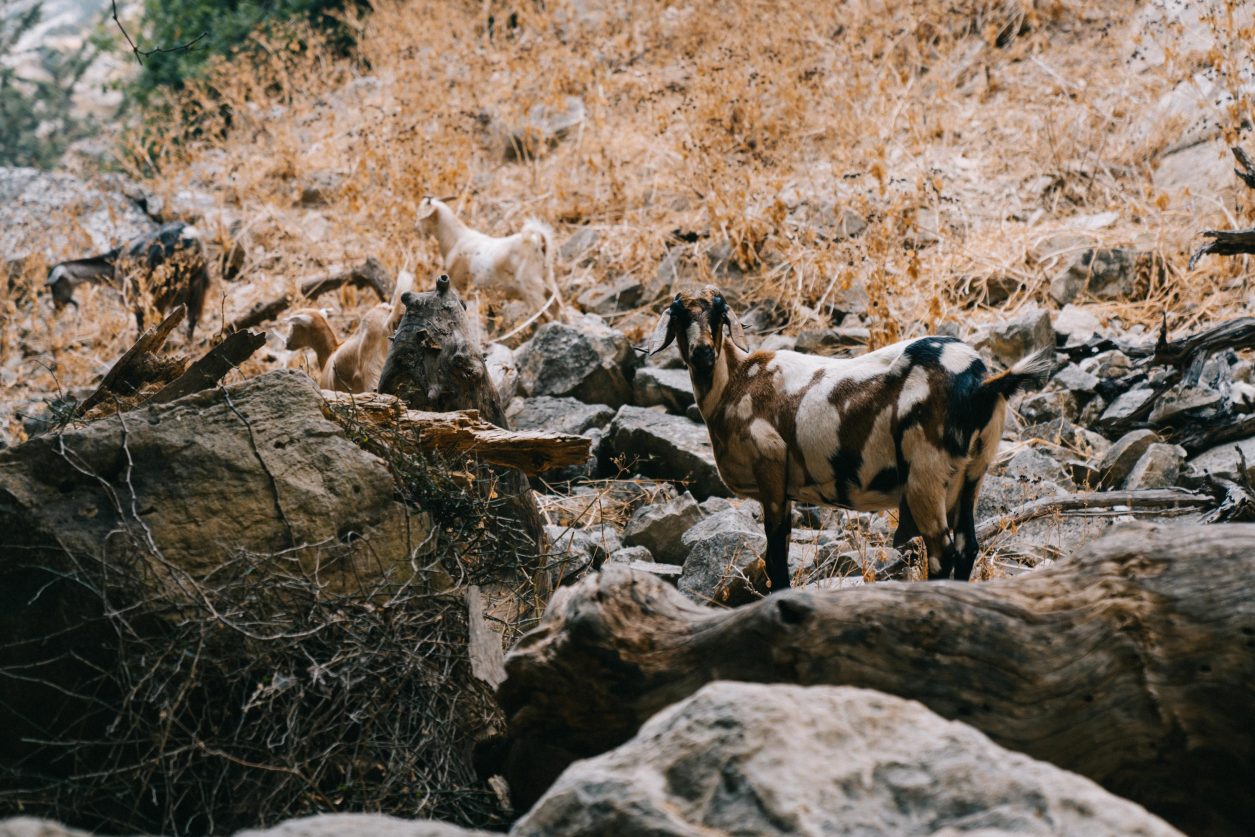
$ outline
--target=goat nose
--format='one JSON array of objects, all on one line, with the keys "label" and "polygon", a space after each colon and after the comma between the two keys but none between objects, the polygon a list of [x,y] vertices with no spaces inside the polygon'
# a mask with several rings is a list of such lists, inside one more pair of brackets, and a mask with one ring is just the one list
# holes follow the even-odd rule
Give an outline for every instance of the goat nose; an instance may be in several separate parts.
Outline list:
[{"label": "goat nose", "polygon": [[693,352],[693,360],[694,364],[700,367],[710,367],[714,362],[715,358],[713,348],[707,345],[703,345],[695,348]]}]

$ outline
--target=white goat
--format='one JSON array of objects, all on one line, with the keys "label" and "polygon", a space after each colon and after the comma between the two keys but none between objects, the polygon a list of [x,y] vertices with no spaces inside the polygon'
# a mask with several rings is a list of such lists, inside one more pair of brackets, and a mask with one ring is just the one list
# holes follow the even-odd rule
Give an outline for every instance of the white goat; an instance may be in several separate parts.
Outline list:
[{"label": "white goat", "polygon": [[438,198],[425,197],[420,204],[417,215],[419,225],[424,232],[437,238],[447,273],[464,294],[472,287],[494,300],[521,300],[534,315],[546,310],[556,303],[559,311],[563,305],[554,276],[554,247],[551,228],[534,218],[525,222],[520,232],[506,237],[493,237],[469,228],[459,220],[451,208]]},{"label": "white goat", "polygon": [[985,366],[973,349],[950,337],[927,337],[903,342],[851,359],[833,359],[783,351],[747,351],[742,328],[717,288],[708,286],[698,293],[678,294],[661,317],[648,346],[652,354],[675,341],[691,377],[697,403],[709,429],[718,470],[729,490],[762,502],[767,545],[766,568],[773,592],[790,586],[787,562],[792,500],[870,511],[898,508],[897,547],[922,534],[927,551],[930,578],[969,579],[977,553],[974,509],[983,476],[996,454],[1004,422],[1007,399],[1018,390],[1043,379],[1052,367],[1053,353],[1047,349],[1020,362],[1005,373],[987,378]]},{"label": "white goat", "polygon": [[355,333],[341,344],[323,311],[318,309],[300,309],[287,318],[291,331],[285,347],[290,350],[309,348],[314,350],[320,367],[319,384],[322,389],[359,393],[376,388],[389,348],[389,341],[406,309],[400,298],[413,288],[413,274],[403,270],[399,276],[390,302],[375,305],[363,316]]}]

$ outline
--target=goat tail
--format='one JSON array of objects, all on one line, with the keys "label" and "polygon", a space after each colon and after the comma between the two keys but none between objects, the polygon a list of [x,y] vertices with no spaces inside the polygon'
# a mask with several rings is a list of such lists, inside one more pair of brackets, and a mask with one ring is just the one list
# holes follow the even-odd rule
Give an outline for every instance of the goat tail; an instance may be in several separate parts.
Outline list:
[{"label": "goat tail", "polygon": [[987,379],[981,384],[981,393],[1008,399],[1018,392],[1037,388],[1044,385],[1054,367],[1054,353],[1053,348],[1047,347],[1020,360],[1005,372]]},{"label": "goat tail", "polygon": [[556,282],[555,271],[555,251],[552,228],[547,224],[537,219],[529,219],[523,225],[522,234],[525,240],[532,244],[543,256],[546,284],[551,296],[551,301],[556,301],[559,312],[566,307]]}]

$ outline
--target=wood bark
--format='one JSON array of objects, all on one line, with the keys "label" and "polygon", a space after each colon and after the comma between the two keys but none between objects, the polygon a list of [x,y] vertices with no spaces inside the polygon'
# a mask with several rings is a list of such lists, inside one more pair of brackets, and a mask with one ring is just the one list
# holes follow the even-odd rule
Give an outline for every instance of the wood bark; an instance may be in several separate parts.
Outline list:
[{"label": "wood bark", "polygon": [[[158,378],[160,373],[169,374],[172,370],[166,365],[154,366],[153,361],[169,336],[186,315],[186,306],[180,304],[174,307],[160,323],[144,331],[135,342],[106,372],[96,390],[77,406],[75,415],[80,416],[85,414],[109,395],[131,395],[142,386]],[[183,372],[180,368],[172,374],[177,375]]]},{"label": "wood bark", "polygon": [[614,565],[555,595],[542,622],[510,651],[499,697],[508,717],[508,738],[479,750],[481,770],[504,772],[519,806],[529,805],[571,760],[599,754],[627,740],[650,715],[715,679],[860,686],[918,700],[943,716],[971,724],[1002,745],[1080,773],[1162,815],[1186,831],[1242,831],[1255,823],[1255,724],[1255,602],[1246,586],[1255,568],[1255,524],[1202,526],[1129,524],[1053,568],[984,584],[884,582],[843,591],[790,590],[733,611],[699,607],[658,579]]},{"label": "wood bark", "polygon": [[484,462],[518,470],[529,475],[584,462],[590,454],[590,442],[586,437],[538,432],[505,430],[480,418],[476,411],[432,412],[407,409],[396,397],[377,393],[352,394],[340,392],[323,391],[324,396],[333,415],[350,416],[363,423],[412,433],[418,449],[452,455],[473,454]]},{"label": "wood bark", "polygon": [[165,403],[214,386],[230,371],[240,365],[265,343],[267,334],[241,330],[230,334],[189,367],[181,376],[166,386],[150,399],[150,403]]},{"label": "wood bark", "polygon": [[[378,385],[379,392],[396,395],[411,409],[432,411],[473,410],[504,432],[510,429],[501,398],[488,373],[476,327],[467,315],[465,306],[451,285],[448,275],[440,275],[433,291],[403,294],[405,313],[394,336]],[[519,546],[539,557],[546,547],[543,522],[533,494],[524,474],[515,467],[495,469],[495,480],[480,481],[490,485],[496,481],[501,512],[515,522],[525,535],[528,542]]]},{"label": "wood bark", "polygon": [[[1192,270],[1201,257],[1208,254],[1227,255],[1234,255],[1255,253],[1255,228],[1241,230],[1206,230],[1202,234],[1212,240],[1203,245],[1191,256],[1188,267]],[[1230,148],[1239,166],[1233,170],[1247,187],[1255,189],[1255,167],[1250,158],[1242,148],[1235,146]]]}]

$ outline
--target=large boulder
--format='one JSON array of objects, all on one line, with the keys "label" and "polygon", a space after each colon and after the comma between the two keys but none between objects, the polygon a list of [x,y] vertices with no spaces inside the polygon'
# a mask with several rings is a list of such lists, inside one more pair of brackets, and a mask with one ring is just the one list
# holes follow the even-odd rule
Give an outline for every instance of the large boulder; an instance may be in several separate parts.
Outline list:
[{"label": "large boulder", "polygon": [[467,829],[449,823],[425,819],[413,820],[373,813],[339,813],[319,815],[288,820],[266,829],[239,831],[234,837],[342,837],[346,835],[356,835],[360,837],[488,837],[492,832]]},{"label": "large boulder", "polygon": [[1049,313],[1035,306],[1030,306],[1006,321],[995,325],[978,343],[979,347],[987,349],[999,363],[1009,366],[1038,350],[1054,345],[1054,333]]},{"label": "large boulder", "polygon": [[663,406],[673,413],[684,414],[689,407],[696,402],[689,373],[686,369],[676,369],[653,367],[644,367],[637,370],[633,382],[635,404],[642,407]]},{"label": "large boulder", "polygon": [[91,255],[106,251],[125,241],[155,230],[158,226],[136,202],[118,190],[103,188],[67,174],[40,171],[29,168],[0,168],[0,261],[16,261],[36,254],[51,262]]},{"label": "large boulder", "polygon": [[618,407],[631,401],[632,391],[628,378],[634,359],[628,339],[595,318],[587,317],[577,326],[553,322],[541,327],[535,336],[516,350],[521,389],[527,396],[568,396],[590,404],[603,404]]},{"label": "large boulder", "polygon": [[718,473],[708,432],[704,425],[654,409],[625,406],[620,408],[611,425],[609,443],[613,454],[623,457],[625,464],[648,476],[686,481],[694,496],[703,499],[712,495],[729,496],[729,492]]},{"label": "large boulder", "polygon": [[1180,833],[1135,804],[1110,794],[1092,781],[996,745],[972,727],[945,720],[917,702],[859,688],[714,682],[651,718],[631,740],[612,751],[571,765],[510,833],[516,837],[547,835],[846,834],[874,835],[993,834],[1036,834],[1175,835]]},{"label": "large boulder", "polygon": [[425,534],[394,497],[394,481],[384,461],[349,441],[340,425],[325,416],[318,388],[304,373],[277,370],[222,390],[207,390],[169,404],[149,406],[42,437],[0,453],[0,530],[8,532],[11,560],[0,572],[11,572],[24,564],[17,546],[29,554],[56,553],[82,558],[102,558],[139,540],[161,554],[166,562],[190,573],[213,568],[225,558],[244,552],[265,554],[317,544],[353,552],[361,561],[398,560],[408,564],[409,547],[421,542]]}]

